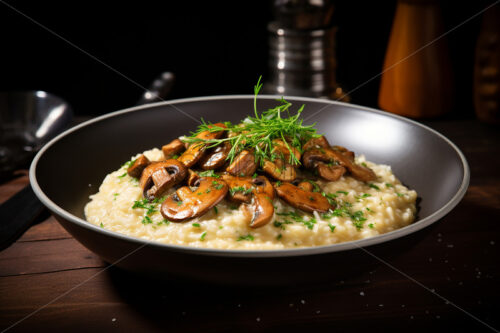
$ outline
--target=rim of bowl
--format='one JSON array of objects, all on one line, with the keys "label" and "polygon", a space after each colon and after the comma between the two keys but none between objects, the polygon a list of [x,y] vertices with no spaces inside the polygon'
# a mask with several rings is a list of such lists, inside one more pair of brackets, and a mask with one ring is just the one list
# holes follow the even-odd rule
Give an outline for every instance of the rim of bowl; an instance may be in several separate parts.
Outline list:
[{"label": "rim of bowl", "polygon": [[[136,243],[138,247],[151,246],[173,251],[203,255],[227,257],[245,257],[250,258],[302,256],[338,252],[362,248],[386,242],[406,236],[424,228],[438,221],[447,214],[461,201],[467,190],[470,178],[470,170],[465,156],[455,144],[445,136],[431,128],[416,121],[398,115],[368,107],[336,101],[325,100],[316,98],[293,96],[287,96],[287,98],[306,102],[315,102],[333,105],[339,105],[373,113],[386,117],[390,117],[422,128],[434,134],[451,146],[460,158],[464,172],[459,189],[449,201],[439,209],[427,217],[402,228],[383,234],[363,239],[313,247],[305,247],[289,249],[263,250],[246,250],[228,249],[198,248],[182,245],[167,244],[156,241],[142,239],[111,231],[101,228],[71,214],[54,203],[42,190],[36,178],[36,170],[38,162],[45,152],[60,139],[82,128],[97,122],[123,114],[157,106],[170,106],[177,110],[175,104],[219,100],[242,99],[253,99],[255,95],[216,95],[178,99],[147,104],[133,107],[117,111],[88,120],[65,131],[54,138],[41,148],[33,160],[29,170],[30,183],[34,192],[41,202],[51,211],[65,219],[84,228],[126,241]],[[281,95],[259,95],[258,99],[274,99],[281,98]]]}]

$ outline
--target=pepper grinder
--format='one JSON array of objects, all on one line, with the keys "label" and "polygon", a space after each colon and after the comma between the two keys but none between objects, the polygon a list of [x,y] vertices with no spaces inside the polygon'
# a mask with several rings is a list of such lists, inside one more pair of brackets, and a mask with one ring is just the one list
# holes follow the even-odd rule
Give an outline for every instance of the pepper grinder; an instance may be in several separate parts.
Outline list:
[{"label": "pepper grinder", "polygon": [[264,92],[270,94],[316,97],[347,101],[348,98],[336,81],[335,33],[336,29],[331,23],[334,6],[332,0],[275,0],[273,5],[275,20],[268,24],[270,52],[269,57],[269,79],[264,86]]}]

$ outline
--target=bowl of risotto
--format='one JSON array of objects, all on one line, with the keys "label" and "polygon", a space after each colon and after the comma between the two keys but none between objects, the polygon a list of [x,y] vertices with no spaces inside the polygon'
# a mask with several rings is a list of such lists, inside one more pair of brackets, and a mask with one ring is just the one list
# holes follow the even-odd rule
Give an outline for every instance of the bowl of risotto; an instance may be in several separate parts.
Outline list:
[{"label": "bowl of risotto", "polygon": [[464,156],[454,144],[437,132],[416,122],[380,111],[359,106],[310,98],[244,95],[191,98],[146,105],[115,112],[89,121],[70,129],[47,144],[34,159],[30,171],[31,183],[36,194],[66,230],[85,246],[108,262],[129,271],[160,278],[183,278],[222,283],[253,285],[299,283],[313,279],[322,281],[368,269],[377,256],[394,255],[414,246],[426,231],[459,203],[468,188],[469,170]]}]

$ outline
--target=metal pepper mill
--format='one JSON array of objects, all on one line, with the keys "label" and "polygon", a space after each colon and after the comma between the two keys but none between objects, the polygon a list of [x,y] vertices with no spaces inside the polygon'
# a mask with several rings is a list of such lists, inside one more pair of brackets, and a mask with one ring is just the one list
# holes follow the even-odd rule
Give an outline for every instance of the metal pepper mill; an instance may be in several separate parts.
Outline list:
[{"label": "metal pepper mill", "polygon": [[334,7],[332,0],[275,0],[273,5],[275,20],[268,24],[270,52],[269,59],[269,79],[264,86],[265,93],[283,95],[317,97],[338,100],[348,101],[348,97],[336,81],[335,33],[336,29],[331,22]]}]

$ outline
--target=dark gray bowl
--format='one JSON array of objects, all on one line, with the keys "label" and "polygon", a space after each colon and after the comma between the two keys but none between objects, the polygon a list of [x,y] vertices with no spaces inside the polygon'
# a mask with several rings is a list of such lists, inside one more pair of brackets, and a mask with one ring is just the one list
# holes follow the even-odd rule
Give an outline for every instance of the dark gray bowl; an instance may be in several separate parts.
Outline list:
[{"label": "dark gray bowl", "polygon": [[[308,124],[316,121],[319,132],[324,133],[331,143],[345,146],[356,152],[365,154],[368,160],[391,165],[395,174],[409,187],[416,190],[421,199],[418,220],[407,227],[372,238],[320,247],[267,251],[219,250],[167,245],[135,238],[102,229],[85,221],[83,211],[90,195],[96,192],[105,175],[116,169],[133,154],[165,144],[174,138],[194,130],[197,124],[192,118],[215,122],[228,120],[235,123],[253,112],[253,96],[217,96],[184,99],[131,108],[94,119],[68,130],[47,144],[36,156],[31,166],[30,177],[34,192],[49,209],[66,230],[85,246],[108,262],[127,270],[155,277],[180,277],[214,282],[253,285],[322,281],[368,269],[375,261],[374,256],[387,256],[401,253],[418,242],[430,225],[442,218],[456,206],[465,194],[469,181],[469,169],[465,158],[455,145],[439,133],[414,121],[373,109],[347,104],[310,98],[289,97],[296,110],[301,104],[306,104],[303,116]],[[275,96],[259,96],[260,111],[276,105]]]}]

